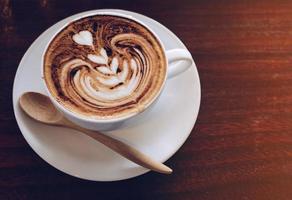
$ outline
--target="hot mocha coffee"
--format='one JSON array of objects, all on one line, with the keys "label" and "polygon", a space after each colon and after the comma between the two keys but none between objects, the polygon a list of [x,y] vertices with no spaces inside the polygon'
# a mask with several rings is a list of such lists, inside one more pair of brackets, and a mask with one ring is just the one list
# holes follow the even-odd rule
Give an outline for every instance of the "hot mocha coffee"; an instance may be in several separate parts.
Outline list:
[{"label": "hot mocha coffee", "polygon": [[121,17],[106,15],[97,15],[83,18],[73,22],[64,28],[56,35],[47,48],[44,58],[44,78],[49,91],[57,101],[67,109],[79,115],[96,119],[109,119],[118,118],[140,112],[146,108],[155,98],[159,93],[163,85],[166,75],[166,60],[165,55],[161,46],[154,35],[146,28],[142,25],[132,20]]}]

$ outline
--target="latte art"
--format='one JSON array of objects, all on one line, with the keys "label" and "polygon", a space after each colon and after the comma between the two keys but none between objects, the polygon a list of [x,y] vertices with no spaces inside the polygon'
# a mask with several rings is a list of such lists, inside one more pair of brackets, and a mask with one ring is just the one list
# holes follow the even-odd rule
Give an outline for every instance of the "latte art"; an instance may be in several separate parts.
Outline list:
[{"label": "latte art", "polygon": [[151,32],[141,25],[135,22],[124,18],[104,15],[88,17],[77,21],[64,28],[51,42],[45,55],[44,68],[45,80],[49,90],[60,104],[64,105],[68,109],[78,114],[98,119],[123,117],[130,114],[139,112],[149,105],[159,92],[163,84],[166,72],[166,68],[165,57],[162,48]]}]

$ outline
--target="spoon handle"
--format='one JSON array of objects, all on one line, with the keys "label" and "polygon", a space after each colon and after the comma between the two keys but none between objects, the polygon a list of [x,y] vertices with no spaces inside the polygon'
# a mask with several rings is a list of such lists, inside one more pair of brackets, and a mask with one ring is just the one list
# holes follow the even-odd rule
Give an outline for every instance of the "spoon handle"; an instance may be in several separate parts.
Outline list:
[{"label": "spoon handle", "polygon": [[154,160],[148,156],[136,149],[118,140],[101,133],[100,132],[88,130],[71,123],[70,124],[66,123],[66,124],[72,128],[82,132],[88,136],[96,140],[124,157],[139,165],[157,172],[166,174],[170,174],[172,173],[172,169],[161,163]]}]

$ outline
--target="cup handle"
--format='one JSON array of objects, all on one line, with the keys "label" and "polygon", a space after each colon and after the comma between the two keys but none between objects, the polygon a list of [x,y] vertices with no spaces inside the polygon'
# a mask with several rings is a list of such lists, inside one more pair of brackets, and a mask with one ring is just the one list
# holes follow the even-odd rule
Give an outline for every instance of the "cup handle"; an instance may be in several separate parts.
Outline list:
[{"label": "cup handle", "polygon": [[185,49],[172,49],[166,51],[166,55],[168,63],[168,72],[167,77],[168,79],[180,74],[181,73],[188,69],[192,64],[192,57],[189,51]]}]

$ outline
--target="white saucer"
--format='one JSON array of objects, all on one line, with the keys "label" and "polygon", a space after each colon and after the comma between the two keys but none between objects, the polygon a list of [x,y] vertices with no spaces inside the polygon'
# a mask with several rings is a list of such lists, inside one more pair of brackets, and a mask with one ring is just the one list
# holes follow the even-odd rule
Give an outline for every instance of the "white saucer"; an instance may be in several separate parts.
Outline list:
[{"label": "white saucer", "polygon": [[[41,55],[47,42],[57,29],[73,18],[69,17],[52,26],[35,40],[23,57],[20,63],[15,77],[13,91],[13,103],[15,115],[18,125],[25,139],[37,154],[54,167],[70,175],[84,179],[99,181],[112,181],[126,179],[146,173],[148,170],[133,163],[127,160],[95,141],[75,131],[69,129],[53,127],[38,123],[28,118],[20,109],[17,102],[20,95],[27,91],[37,91],[45,94],[45,90],[41,82],[40,72],[41,68]],[[174,78],[167,81],[165,88],[159,100],[150,112],[143,113],[136,119],[131,119],[124,124],[120,129],[107,133],[111,136],[119,139],[133,146],[157,160],[163,162],[172,156],[182,145],[189,135],[195,123],[199,109],[200,103],[200,82],[195,64],[190,69]],[[159,36],[167,49],[178,48],[185,48],[181,41],[171,32],[161,24],[145,16],[136,13],[125,11],[119,11],[135,17],[151,27]],[[96,12],[94,11],[89,11],[85,13]]]}]

